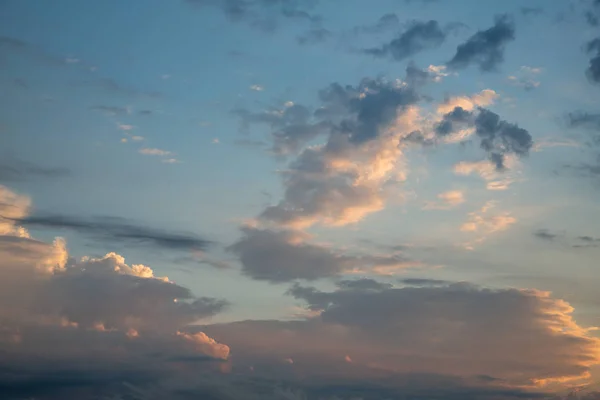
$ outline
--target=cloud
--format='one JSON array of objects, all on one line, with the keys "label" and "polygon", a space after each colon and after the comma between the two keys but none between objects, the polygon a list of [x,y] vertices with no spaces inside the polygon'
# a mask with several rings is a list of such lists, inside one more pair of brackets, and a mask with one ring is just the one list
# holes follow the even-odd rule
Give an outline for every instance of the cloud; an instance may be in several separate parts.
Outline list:
[{"label": "cloud", "polygon": [[567,125],[571,128],[577,128],[585,130],[590,137],[585,143],[593,152],[595,159],[592,163],[586,162],[580,162],[575,165],[568,165],[565,167],[573,169],[586,176],[599,177],[600,175],[600,114],[579,111],[570,113],[567,116]]},{"label": "cloud", "polygon": [[422,51],[439,47],[443,43],[446,38],[447,33],[441,27],[437,21],[433,20],[427,21],[414,21],[395,39],[377,48],[373,48],[364,50],[365,53],[381,58],[385,57],[389,57],[397,61],[401,61]]},{"label": "cloud", "polygon": [[540,229],[538,230],[537,230],[533,233],[535,237],[536,237],[543,240],[552,241],[558,237],[559,237],[559,234],[555,233],[553,233],[545,229]]},{"label": "cloud", "polygon": [[109,115],[117,116],[118,115],[127,115],[131,114],[131,109],[128,107],[115,106],[101,105],[91,107],[92,111],[93,110],[99,111]]},{"label": "cloud", "polygon": [[318,1],[314,0],[210,0],[185,0],[188,4],[199,7],[211,7],[220,11],[232,22],[244,23],[253,28],[264,32],[271,33],[275,31],[279,28],[281,20],[296,21],[304,21],[314,25],[319,25],[321,21],[321,17],[315,14],[311,14],[310,10],[315,6]]},{"label": "cloud", "polygon": [[380,17],[376,23],[372,24],[368,24],[355,27],[352,32],[356,34],[372,34],[384,32],[384,31],[397,28],[400,23],[398,16],[394,13],[386,13]]},{"label": "cloud", "polygon": [[130,245],[140,245],[167,250],[205,250],[212,242],[191,234],[170,232],[138,224],[126,219],[117,217],[103,217],[87,218],[54,214],[35,214],[26,216],[22,215],[13,217],[12,220],[19,225],[40,229],[62,229],[71,230],[81,234],[88,235],[97,240],[112,242],[126,243]]},{"label": "cloud", "polygon": [[499,171],[494,163],[487,160],[479,161],[462,161],[454,165],[453,170],[456,175],[460,175],[467,176],[473,174],[477,174],[487,182],[485,187],[489,190],[507,190],[511,184],[516,181],[514,170],[517,165],[517,159],[513,156],[508,156],[504,158],[504,163],[505,169]]},{"label": "cloud", "polygon": [[69,176],[71,173],[70,169],[57,167],[47,167],[21,160],[5,158],[3,161],[0,161],[0,182],[5,182],[9,183],[40,179],[44,180],[65,177]]},{"label": "cloud", "polygon": [[328,40],[333,35],[331,31],[321,27],[313,28],[309,30],[303,34],[297,37],[297,42],[302,45],[309,45],[322,43]]},{"label": "cloud", "polygon": [[446,114],[455,111],[457,107],[465,111],[473,111],[475,108],[487,106],[493,104],[499,96],[494,90],[489,89],[485,89],[480,92],[471,96],[455,96],[448,98],[441,104],[437,107],[437,112],[441,114]]},{"label": "cloud", "polygon": [[88,79],[73,83],[76,86],[80,86],[96,88],[100,89],[115,95],[130,97],[157,98],[163,96],[160,92],[149,90],[140,89],[135,87],[125,85],[111,78],[98,78],[94,79]]},{"label": "cloud", "polygon": [[483,243],[489,235],[506,230],[511,226],[517,222],[517,219],[511,216],[510,212],[494,213],[490,213],[496,206],[495,201],[488,201],[480,210],[470,213],[466,222],[461,225],[460,230],[463,232],[479,235],[476,239],[464,244],[465,249],[472,250],[475,244]]},{"label": "cloud", "polygon": [[417,278],[407,278],[402,280],[401,278],[400,283],[411,286],[447,286],[453,283],[453,282],[442,280],[433,279]]},{"label": "cloud", "polygon": [[456,190],[441,193],[437,195],[438,201],[436,202],[427,202],[424,207],[424,209],[429,210],[446,210],[451,209],[465,202],[464,195],[463,191]]},{"label": "cloud", "polygon": [[[375,382],[384,377],[400,390],[405,378],[420,374],[454,377],[467,380],[486,375],[488,383],[501,382],[504,387],[583,380],[589,375],[590,368],[600,362],[599,340],[572,319],[573,308],[566,302],[551,297],[550,293],[533,290],[503,289],[488,289],[464,283],[437,286],[395,287],[373,285],[353,287],[345,286],[331,292],[295,285],[289,293],[306,304],[307,308],[321,313],[304,320],[286,322],[274,321],[250,321],[202,327],[212,336],[232,347],[232,362],[239,364],[253,363],[256,372],[260,369],[285,376],[302,376],[305,382],[325,376],[331,381]],[[291,370],[275,367],[287,358],[295,360]],[[344,362],[347,355],[353,363]]]},{"label": "cloud", "polygon": [[436,132],[438,135],[445,136],[450,134],[458,129],[475,128],[474,133],[480,138],[480,147],[487,152],[490,160],[495,166],[498,171],[506,169],[507,156],[514,155],[521,157],[528,155],[533,145],[532,137],[526,129],[521,128],[517,125],[500,119],[499,115],[485,108],[479,107],[475,112],[467,111],[461,107],[455,107],[454,110],[444,115],[441,122],[437,125]]},{"label": "cloud", "polygon": [[285,230],[273,230],[243,227],[242,232],[243,236],[227,249],[238,257],[242,265],[242,273],[256,280],[263,280],[275,283],[292,281],[298,279],[309,281],[346,274],[392,274],[401,270],[420,265],[399,253],[382,255],[344,255],[329,247],[310,243],[308,235],[301,232]]},{"label": "cloud", "polygon": [[544,9],[540,7],[521,7],[520,10],[521,14],[525,16],[536,16],[540,15],[544,13]]},{"label": "cloud", "polygon": [[1,59],[7,58],[15,56],[27,59],[39,63],[51,66],[64,66],[69,64],[66,58],[50,53],[41,47],[21,39],[8,36],[0,36],[0,48],[2,51]]},{"label": "cloud", "polygon": [[526,66],[522,66],[516,74],[508,76],[508,81],[511,85],[524,88],[524,90],[529,91],[539,87],[540,83],[536,78],[542,72],[542,68],[537,68]]},{"label": "cloud", "polygon": [[257,91],[264,91],[264,87],[261,85],[254,84],[256,85],[250,85],[250,90]]},{"label": "cloud", "polygon": [[593,55],[589,62],[589,65],[586,71],[586,75],[591,82],[600,83],[600,37],[592,40],[587,43],[586,48],[587,53]]},{"label": "cloud", "polygon": [[547,229],[539,229],[533,232],[534,237],[549,242],[557,243],[576,249],[584,249],[600,247],[600,238],[588,235],[570,236],[563,232],[553,232]]},{"label": "cloud", "polygon": [[156,148],[143,148],[139,150],[139,153],[144,155],[159,156],[168,156],[173,154],[172,152]]},{"label": "cloud", "polygon": [[125,381],[170,376],[172,360],[193,356],[207,363],[215,359],[225,359],[230,355],[228,347],[201,333],[181,334],[187,326],[221,312],[229,303],[219,299],[194,296],[190,290],[163,277],[156,277],[152,268],[139,264],[127,264],[122,256],[111,252],[102,257],[84,257],[77,259],[70,257],[64,239],[58,238],[51,244],[30,237],[14,220],[27,215],[30,205],[29,198],[17,194],[4,187],[0,187],[0,213],[7,218],[0,220],[0,371],[0,396],[4,398],[29,398],[34,395],[43,398],[91,398],[91,393],[73,396],[82,388],[95,387],[94,396],[104,391],[103,386]]},{"label": "cloud", "polygon": [[[281,172],[286,190],[284,197],[278,204],[267,207],[258,217],[263,221],[295,228],[307,227],[318,222],[328,225],[339,226],[359,221],[366,215],[382,209],[386,195],[384,185],[399,176],[401,169],[402,146],[398,146],[400,138],[416,130],[419,111],[414,105],[420,98],[413,86],[401,81],[390,82],[365,78],[355,87],[335,83],[318,93],[323,105],[312,113],[304,106],[294,105],[283,111],[284,129],[277,129],[273,132],[275,147],[295,148],[318,136],[325,136],[326,143],[305,147],[290,163],[287,169]],[[282,125],[277,115],[274,119],[276,128]],[[286,117],[291,112],[293,117]]]},{"label": "cloud", "polygon": [[504,52],[506,44],[515,39],[515,34],[514,23],[508,15],[496,16],[494,25],[486,30],[476,32],[464,43],[457,47],[455,56],[447,63],[449,68],[454,70],[467,68],[471,64],[478,65],[481,71],[486,72],[494,71],[504,60]]}]

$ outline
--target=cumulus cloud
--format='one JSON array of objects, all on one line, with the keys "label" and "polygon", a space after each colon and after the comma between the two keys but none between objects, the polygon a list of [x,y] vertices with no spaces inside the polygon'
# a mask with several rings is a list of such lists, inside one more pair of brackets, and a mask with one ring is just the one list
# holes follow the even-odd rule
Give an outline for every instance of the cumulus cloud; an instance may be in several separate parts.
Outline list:
[{"label": "cumulus cloud", "polygon": [[392,274],[407,268],[418,267],[419,263],[408,259],[400,253],[381,255],[354,255],[342,254],[334,249],[323,245],[310,243],[308,234],[297,231],[286,231],[243,227],[242,232],[243,236],[227,249],[237,255],[242,265],[242,272],[254,279],[270,281],[274,283],[292,281],[298,279],[310,281],[322,278],[355,273],[370,274]]},{"label": "cumulus cloud", "polygon": [[[138,374],[148,377],[160,371],[168,373],[168,364],[173,359],[195,355],[205,360],[227,359],[230,348],[200,333],[192,335],[179,333],[188,325],[216,314],[228,306],[225,301],[213,298],[197,297],[188,289],[170,281],[165,277],[157,277],[150,267],[139,264],[127,264],[122,256],[111,252],[102,257],[85,257],[78,259],[70,257],[64,239],[58,238],[51,244],[31,238],[27,231],[17,225],[16,220],[26,217],[30,204],[29,199],[0,186],[0,272],[0,351],[3,355],[0,361],[0,394],[30,397],[34,394],[46,396],[73,397],[62,392],[80,386],[108,383],[114,379],[125,380]],[[68,374],[79,370],[84,376],[73,374],[71,384],[53,375],[53,370]],[[112,371],[111,377],[106,377],[106,371]]]},{"label": "cumulus cloud", "polygon": [[314,109],[290,102],[279,108],[273,108],[257,113],[242,109],[234,110],[240,116],[244,129],[257,125],[269,126],[273,152],[277,155],[292,158],[286,168],[279,171],[284,183],[284,196],[278,203],[268,206],[259,216],[259,222],[295,229],[304,229],[318,223],[329,226],[341,226],[358,222],[368,215],[382,209],[399,182],[406,180],[408,171],[405,152],[410,144],[425,145],[463,141],[475,134],[496,170],[503,171],[510,164],[512,155],[526,156],[533,143],[528,131],[501,119],[498,115],[484,108],[497,98],[497,93],[489,88],[474,95],[448,98],[439,106],[433,122],[416,104],[423,99],[418,90],[425,84],[437,81],[445,69],[435,65],[423,70],[410,63],[407,68],[405,80],[364,79],[356,86],[333,84],[319,92],[320,107]]},{"label": "cumulus cloud", "polygon": [[464,43],[458,46],[454,56],[447,64],[450,69],[462,69],[466,68],[472,64],[478,65],[481,71],[486,72],[494,71],[504,60],[504,53],[506,44],[515,39],[515,32],[514,23],[508,15],[496,16],[494,25],[486,30],[480,30],[473,35]]},{"label": "cumulus cloud", "polygon": [[389,57],[395,60],[400,61],[412,56],[422,51],[438,47],[445,41],[447,33],[436,20],[431,20],[429,21],[412,21],[404,31],[400,33],[398,37],[380,47],[364,50],[365,53],[378,57]]},{"label": "cumulus cloud", "polygon": [[[397,288],[386,285],[346,286],[331,292],[295,285],[289,293],[305,303],[308,309],[321,312],[305,320],[287,322],[267,321],[250,321],[205,327],[211,336],[228,343],[236,350],[231,359],[238,363],[253,363],[255,370],[280,364],[282,359],[290,358],[294,360],[292,371],[306,380],[325,375],[332,379],[353,379],[356,383],[384,376],[400,385],[404,376],[418,373],[467,379],[482,376],[490,377],[489,382],[501,382],[505,385],[539,385],[543,383],[585,380],[592,366],[600,363],[599,340],[572,319],[573,308],[566,302],[551,297],[550,293],[533,290],[503,289],[492,290],[464,283],[437,286],[407,287]],[[352,363],[344,362],[346,356],[351,357]]]}]

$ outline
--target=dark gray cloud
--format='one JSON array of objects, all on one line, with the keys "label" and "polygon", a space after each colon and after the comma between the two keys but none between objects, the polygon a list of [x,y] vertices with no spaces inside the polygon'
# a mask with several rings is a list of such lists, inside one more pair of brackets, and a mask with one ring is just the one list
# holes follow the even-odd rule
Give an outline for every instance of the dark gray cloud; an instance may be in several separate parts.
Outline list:
[{"label": "dark gray cloud", "polygon": [[476,134],[481,138],[481,147],[489,153],[492,160],[496,165],[497,169],[504,169],[504,154],[515,154],[519,156],[527,155],[533,144],[532,138],[528,131],[522,128],[517,125],[500,119],[499,115],[486,109],[481,108],[475,120]]},{"label": "dark gray cloud", "polygon": [[544,13],[544,9],[541,7],[521,7],[520,10],[521,14],[527,16],[535,16],[540,15]]},{"label": "dark gray cloud", "polygon": [[478,65],[481,71],[488,72],[496,70],[499,64],[504,61],[504,53],[506,44],[515,39],[515,30],[514,23],[508,15],[496,16],[494,25],[490,28],[477,32],[473,35],[464,43],[457,47],[455,55],[447,64],[450,69],[462,69],[466,68],[472,64]]},{"label": "dark gray cloud", "polygon": [[240,117],[243,131],[255,124],[271,126],[272,150],[275,154],[283,155],[297,151],[301,146],[320,135],[342,134],[348,137],[352,143],[358,144],[377,138],[383,128],[393,121],[396,116],[409,106],[417,103],[421,98],[415,88],[435,78],[430,72],[420,70],[411,63],[406,70],[408,87],[380,79],[365,78],[356,86],[348,85],[344,86],[336,82],[319,91],[320,107],[313,111],[307,106],[291,103],[279,108],[273,107],[257,113],[242,109],[236,109],[232,112]]},{"label": "dark gray cloud", "polygon": [[142,245],[172,250],[205,250],[212,242],[191,234],[170,232],[137,224],[124,218],[112,217],[81,218],[62,215],[40,214],[26,217],[15,221],[16,223],[29,227],[41,229],[64,229],[73,230],[83,234],[90,235],[95,238],[111,242],[124,242],[130,244]]},{"label": "dark gray cloud", "polygon": [[568,235],[563,232],[555,232],[545,229],[539,229],[532,234],[539,239],[560,244],[561,245],[579,249],[600,247],[600,238],[588,235],[582,235],[576,236]]},{"label": "dark gray cloud", "polygon": [[586,132],[586,136],[584,142],[587,147],[589,152],[592,156],[592,161],[583,161],[576,164],[568,164],[564,167],[582,176],[596,178],[600,177],[600,113],[591,113],[580,111],[567,114],[566,123],[568,127],[576,129],[581,129]]},{"label": "dark gray cloud", "polygon": [[338,276],[345,272],[356,271],[372,272],[380,268],[407,268],[415,263],[400,254],[382,255],[343,255],[328,247],[310,243],[305,235],[299,232],[270,230],[245,227],[242,231],[243,236],[227,249],[238,257],[242,265],[242,273],[254,279],[278,283],[299,280],[313,281],[322,278]]},{"label": "dark gray cloud", "polygon": [[473,124],[474,113],[465,110],[461,107],[455,107],[452,111],[444,115],[442,119],[435,128],[436,134],[441,136],[445,136],[454,132],[467,125],[467,126]]},{"label": "dark gray cloud", "polygon": [[15,56],[25,57],[36,62],[52,66],[62,66],[67,65],[66,58],[57,56],[48,52],[42,48],[26,41],[17,38],[6,36],[0,36],[0,64],[6,60],[4,59],[11,56]]},{"label": "dark gray cloud", "polygon": [[600,25],[600,1],[598,0],[592,0],[590,3],[590,7],[589,9],[585,11],[585,17],[588,24],[593,27],[596,27]]},{"label": "dark gray cloud", "polygon": [[304,21],[308,22],[315,27],[319,27],[322,19],[320,16],[311,12],[319,0],[185,0],[188,4],[200,7],[211,7],[220,10],[231,22],[242,22],[247,24],[251,27],[266,32],[272,32],[278,29],[281,19]]},{"label": "dark gray cloud", "polygon": [[587,77],[593,82],[600,83],[600,38],[597,38],[587,43],[586,48],[587,52],[592,55],[586,73]]},{"label": "dark gray cloud", "polygon": [[324,42],[331,38],[333,34],[332,32],[324,28],[313,28],[308,31],[297,38],[298,43],[302,45],[316,44]]},{"label": "dark gray cloud", "polygon": [[583,128],[600,131],[600,113],[574,112],[567,114],[567,122],[570,127],[575,128]]},{"label": "dark gray cloud", "polygon": [[0,182],[18,182],[38,179],[42,180],[59,178],[69,176],[71,173],[70,169],[58,167],[49,167],[37,165],[29,162],[13,159],[5,159],[4,161],[0,161]]},{"label": "dark gray cloud", "polygon": [[405,278],[398,281],[406,285],[415,286],[447,286],[455,282],[449,282],[451,281],[433,279],[419,278]]},{"label": "dark gray cloud", "polygon": [[458,130],[468,127],[474,127],[476,135],[480,138],[480,145],[488,154],[490,161],[495,164],[497,170],[504,169],[505,154],[514,154],[518,156],[526,156],[533,145],[533,139],[527,130],[519,127],[518,125],[500,119],[499,115],[487,109],[480,107],[475,111],[466,111],[460,107],[455,107],[452,111],[444,115],[441,120],[435,128],[436,134],[440,136],[446,136]]},{"label": "dark gray cloud", "polygon": [[115,95],[119,95],[129,97],[158,98],[162,97],[162,93],[157,91],[141,89],[131,86],[125,85],[111,78],[98,78],[94,79],[89,79],[76,82],[72,84],[77,87],[88,87],[101,89]]},{"label": "dark gray cloud", "polygon": [[552,241],[560,236],[562,236],[557,233],[554,233],[546,229],[539,229],[534,232],[533,235],[538,238],[543,240]]},{"label": "dark gray cloud", "polygon": [[382,283],[377,281],[373,279],[368,279],[364,279],[350,280],[344,280],[337,282],[337,286],[341,289],[352,290],[378,290],[392,289],[393,285],[386,283]]},{"label": "dark gray cloud", "polygon": [[362,33],[367,34],[381,33],[387,30],[397,28],[400,23],[398,16],[394,13],[387,13],[380,17],[378,21],[373,24],[369,24],[358,26],[353,29],[353,33],[358,34]]},{"label": "dark gray cloud", "polygon": [[422,51],[438,47],[443,43],[446,38],[447,32],[442,28],[438,22],[434,20],[428,21],[414,21],[396,38],[380,47],[363,50],[365,53],[378,57],[389,57],[395,60],[400,61],[412,56]]},{"label": "dark gray cloud", "polygon": [[130,113],[130,111],[127,107],[115,106],[101,105],[97,105],[90,108],[93,110],[98,111],[99,111],[107,114],[116,116],[117,115],[125,115]]}]

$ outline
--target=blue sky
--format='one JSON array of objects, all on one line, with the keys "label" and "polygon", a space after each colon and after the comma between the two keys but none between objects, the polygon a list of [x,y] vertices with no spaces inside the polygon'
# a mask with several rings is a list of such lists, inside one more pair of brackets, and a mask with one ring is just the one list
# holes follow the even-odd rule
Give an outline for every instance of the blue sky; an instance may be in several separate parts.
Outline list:
[{"label": "blue sky", "polygon": [[[42,299],[46,289],[30,285],[13,267],[51,266],[51,279],[83,307],[76,314],[51,295],[46,301],[57,308],[31,316],[29,307],[17,312],[22,320],[5,319],[6,331],[33,332],[34,350],[10,353],[16,363],[30,366],[36,351],[72,369],[72,358],[46,354],[50,342],[35,342],[39,321],[56,317],[63,328],[126,333],[129,338],[155,337],[160,329],[138,321],[173,324],[175,336],[209,358],[225,360],[230,374],[218,380],[236,386],[230,371],[252,370],[278,382],[290,382],[294,396],[347,396],[343,393],[318,392],[314,386],[363,375],[365,385],[382,382],[381,370],[400,381],[413,373],[435,375],[433,387],[451,375],[466,398],[480,389],[493,399],[501,386],[515,391],[501,396],[562,394],[575,387],[597,389],[600,339],[592,328],[600,325],[598,285],[600,141],[598,50],[600,3],[594,0],[545,1],[347,0],[197,0],[167,1],[0,0],[0,251],[5,252],[5,284]],[[515,358],[489,354],[489,365],[449,336],[434,356],[421,349],[418,330],[400,330],[397,342],[382,334],[394,318],[416,327],[452,332],[455,326],[467,326],[474,342],[498,344]],[[138,279],[155,305],[155,314],[122,308],[131,319],[118,320],[96,302],[118,288],[104,287],[104,270],[126,280]],[[192,316],[179,309],[161,315],[164,290],[151,285],[162,276],[189,295],[174,298],[204,307]],[[518,335],[539,334],[540,348],[525,352],[522,344],[478,328],[513,323]],[[167,341],[143,343],[176,353],[189,350]],[[301,353],[283,332],[290,331],[299,342],[321,342]],[[179,378],[148,390],[169,392],[182,386]],[[104,292],[87,295],[70,273]],[[475,366],[450,373],[443,359]],[[452,325],[438,325],[446,301]],[[278,362],[293,365],[293,369],[272,373]],[[568,356],[557,361],[543,345]],[[309,386],[298,383],[308,370],[312,373]],[[123,296],[136,305],[135,292],[123,291]],[[194,367],[212,375],[214,367],[203,365]],[[330,333],[341,327],[348,330],[345,337]],[[424,307],[430,297],[447,300]],[[361,395],[366,399],[383,399],[374,392]],[[261,352],[263,339],[276,344]],[[343,367],[329,362],[336,357],[346,361]],[[510,304],[528,311],[511,314]],[[397,360],[414,357],[411,367]],[[170,367],[152,364],[154,373]],[[487,384],[473,377],[492,376]],[[478,302],[489,307],[479,315]],[[64,355],[74,352],[66,341]],[[583,343],[569,348],[569,340]]]}]

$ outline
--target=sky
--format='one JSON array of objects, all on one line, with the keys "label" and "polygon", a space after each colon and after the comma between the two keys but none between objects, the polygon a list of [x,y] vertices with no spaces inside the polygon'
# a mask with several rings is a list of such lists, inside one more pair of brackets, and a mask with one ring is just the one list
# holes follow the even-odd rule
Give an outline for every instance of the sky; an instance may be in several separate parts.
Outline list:
[{"label": "sky", "polygon": [[128,0],[0,0],[0,398],[7,399],[405,400],[600,399],[600,107],[600,0]]}]

